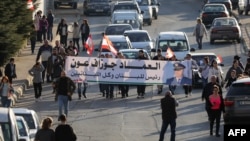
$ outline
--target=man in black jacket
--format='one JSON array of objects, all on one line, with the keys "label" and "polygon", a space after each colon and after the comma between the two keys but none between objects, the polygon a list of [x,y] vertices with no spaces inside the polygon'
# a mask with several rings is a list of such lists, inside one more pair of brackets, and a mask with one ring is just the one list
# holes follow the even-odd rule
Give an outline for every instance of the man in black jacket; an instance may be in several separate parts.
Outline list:
[{"label": "man in black jacket", "polygon": [[176,121],[177,115],[176,110],[176,106],[178,106],[178,103],[172,95],[171,91],[167,91],[164,98],[161,99],[162,118],[162,125],[160,134],[160,138],[159,141],[163,141],[164,139],[164,135],[166,131],[169,124],[170,124],[171,132],[170,141],[175,141],[175,137]]},{"label": "man in black jacket", "polygon": [[13,78],[17,78],[16,71],[16,65],[14,63],[15,59],[14,61],[14,58],[10,58],[10,60],[8,64],[6,64],[4,74],[5,72],[5,76],[7,76],[9,80],[10,84],[12,84],[12,80]]},{"label": "man in black jacket", "polygon": [[209,99],[209,97],[212,93],[213,95],[213,89],[214,85],[217,85],[219,88],[219,94],[222,95],[222,89],[220,85],[218,84],[216,80],[217,80],[217,76],[216,75],[212,75],[210,79],[212,81],[208,83],[207,83],[204,88],[202,92],[202,101],[206,100],[205,101],[205,107],[208,117],[209,122],[210,120],[210,107],[209,102],[210,104]]}]

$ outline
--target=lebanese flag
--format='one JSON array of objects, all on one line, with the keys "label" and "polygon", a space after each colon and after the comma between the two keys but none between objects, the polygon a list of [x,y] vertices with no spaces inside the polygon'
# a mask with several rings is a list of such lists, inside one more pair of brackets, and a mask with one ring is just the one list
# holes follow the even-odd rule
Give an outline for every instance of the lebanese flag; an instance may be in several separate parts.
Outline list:
[{"label": "lebanese flag", "polygon": [[92,53],[94,49],[94,45],[91,34],[90,33],[85,43],[85,45],[84,45],[87,51],[88,56],[89,55],[92,55]]},{"label": "lebanese flag", "polygon": [[168,47],[166,53],[166,58],[172,58],[174,55],[174,53],[170,47]]},{"label": "lebanese flag", "polygon": [[106,35],[104,35],[103,38],[102,42],[101,49],[106,49],[110,51],[111,52],[116,56],[118,52],[117,51],[114,47],[112,43]]}]

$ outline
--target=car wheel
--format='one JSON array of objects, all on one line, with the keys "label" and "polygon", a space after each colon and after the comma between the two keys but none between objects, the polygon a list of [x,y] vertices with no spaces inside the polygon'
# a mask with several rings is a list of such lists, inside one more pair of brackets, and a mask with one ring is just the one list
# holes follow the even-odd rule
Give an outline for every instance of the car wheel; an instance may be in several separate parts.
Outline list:
[{"label": "car wheel", "polygon": [[241,39],[237,39],[237,43],[241,43]]},{"label": "car wheel", "polygon": [[73,5],[73,9],[77,9],[77,3],[74,3]]},{"label": "car wheel", "polygon": [[214,39],[210,39],[210,44],[214,44]]}]

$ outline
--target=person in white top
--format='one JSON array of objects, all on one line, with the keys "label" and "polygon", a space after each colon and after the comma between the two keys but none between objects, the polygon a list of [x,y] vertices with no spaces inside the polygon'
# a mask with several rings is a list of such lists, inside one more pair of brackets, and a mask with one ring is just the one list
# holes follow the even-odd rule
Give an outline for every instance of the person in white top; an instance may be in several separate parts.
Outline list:
[{"label": "person in white top", "polygon": [[201,65],[199,70],[200,70],[202,78],[203,85],[203,89],[205,87],[208,81],[208,77],[210,65],[209,62],[210,64],[209,57],[204,57],[203,60],[202,65]]},{"label": "person in white top", "polygon": [[73,29],[72,34],[73,32],[73,45],[76,46],[77,46],[79,52],[80,48],[79,44],[80,34],[80,28],[77,22],[74,22]]},{"label": "person in white top", "polygon": [[222,68],[218,65],[218,64],[216,60],[213,60],[211,63],[209,70],[208,77],[208,84],[210,81],[210,79],[212,75],[218,76],[217,77],[217,81],[221,86],[223,82],[222,74],[223,74]]},{"label": "person in white top", "polygon": [[202,49],[202,40],[204,35],[206,35],[206,39],[207,37],[207,31],[205,25],[203,24],[201,19],[199,18],[197,18],[197,23],[193,32],[193,35],[196,36],[196,41],[198,45],[198,48],[201,49]]}]

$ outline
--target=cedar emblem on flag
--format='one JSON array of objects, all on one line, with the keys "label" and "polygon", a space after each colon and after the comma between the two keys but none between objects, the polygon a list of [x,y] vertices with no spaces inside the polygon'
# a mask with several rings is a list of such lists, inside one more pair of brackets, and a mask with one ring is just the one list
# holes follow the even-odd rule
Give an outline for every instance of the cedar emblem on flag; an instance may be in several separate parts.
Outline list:
[{"label": "cedar emblem on flag", "polygon": [[88,56],[89,55],[92,55],[92,53],[94,49],[94,45],[91,34],[90,33],[85,43],[85,45],[84,45],[87,51]]},{"label": "cedar emblem on flag", "polygon": [[106,49],[113,53],[116,57],[117,54],[117,51],[114,47],[112,43],[106,35],[104,35],[103,38],[102,42],[101,49]]}]

